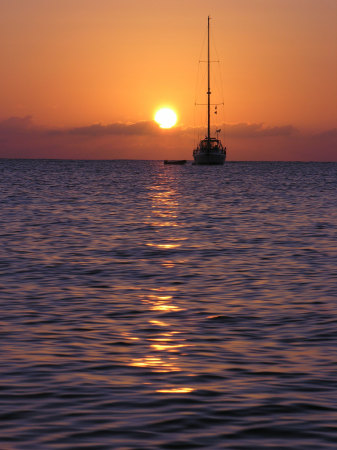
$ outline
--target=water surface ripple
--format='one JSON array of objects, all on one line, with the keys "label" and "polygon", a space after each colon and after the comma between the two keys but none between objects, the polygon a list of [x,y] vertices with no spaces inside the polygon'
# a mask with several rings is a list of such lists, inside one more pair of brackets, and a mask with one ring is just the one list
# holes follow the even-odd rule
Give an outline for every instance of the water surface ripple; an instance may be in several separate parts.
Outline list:
[{"label": "water surface ripple", "polygon": [[225,167],[165,166],[160,162],[130,161],[64,161],[0,160],[0,297],[1,312],[0,371],[0,448],[4,450],[21,449],[261,449],[335,449],[337,440],[336,350],[337,344],[337,163],[226,163]]}]

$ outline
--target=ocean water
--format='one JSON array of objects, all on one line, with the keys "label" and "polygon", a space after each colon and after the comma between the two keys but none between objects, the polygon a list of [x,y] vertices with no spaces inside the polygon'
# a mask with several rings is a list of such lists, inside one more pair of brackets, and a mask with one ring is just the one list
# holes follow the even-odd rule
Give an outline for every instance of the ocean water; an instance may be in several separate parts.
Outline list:
[{"label": "ocean water", "polygon": [[0,449],[22,449],[337,449],[337,163],[227,163],[222,167],[166,166],[160,161],[90,161],[0,160],[0,307]]}]

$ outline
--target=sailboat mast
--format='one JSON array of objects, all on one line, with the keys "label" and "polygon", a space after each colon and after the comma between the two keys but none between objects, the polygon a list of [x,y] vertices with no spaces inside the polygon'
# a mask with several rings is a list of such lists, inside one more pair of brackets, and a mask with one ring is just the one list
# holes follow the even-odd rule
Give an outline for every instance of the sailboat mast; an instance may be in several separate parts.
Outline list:
[{"label": "sailboat mast", "polygon": [[207,58],[208,66],[208,89],[207,93],[208,99],[208,130],[207,139],[210,140],[210,98],[211,94],[210,85],[210,16],[208,16],[208,60]]},{"label": "sailboat mast", "polygon": [[[226,159],[226,148],[222,144],[218,134],[222,130],[216,130],[216,138],[213,128],[213,137],[211,137],[211,117],[210,113],[211,105],[215,105],[215,115],[217,112],[217,103],[211,103],[211,65],[210,32],[210,23],[211,17],[208,15],[207,42],[207,61],[201,61],[203,62],[207,62],[207,105],[208,109],[207,114],[208,115],[207,122],[207,134],[199,143],[193,151],[194,164],[199,165],[223,165]],[[203,83],[205,89],[206,83]]]}]

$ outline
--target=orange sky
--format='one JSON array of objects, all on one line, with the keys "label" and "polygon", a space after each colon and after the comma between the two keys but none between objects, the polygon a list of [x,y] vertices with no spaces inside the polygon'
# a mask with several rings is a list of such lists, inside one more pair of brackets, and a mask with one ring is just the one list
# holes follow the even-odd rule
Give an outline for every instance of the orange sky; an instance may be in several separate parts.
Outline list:
[{"label": "orange sky", "polygon": [[[222,119],[229,160],[337,160],[337,0],[185,0],[0,0],[1,83],[0,88],[0,157],[136,158],[147,159],[182,158],[191,159],[196,135],[193,131],[196,116],[194,107],[199,57],[205,37],[208,13],[212,16],[212,32],[221,66],[225,107]],[[164,105],[173,107],[180,118],[176,130],[158,130],[151,122],[155,111]]]}]

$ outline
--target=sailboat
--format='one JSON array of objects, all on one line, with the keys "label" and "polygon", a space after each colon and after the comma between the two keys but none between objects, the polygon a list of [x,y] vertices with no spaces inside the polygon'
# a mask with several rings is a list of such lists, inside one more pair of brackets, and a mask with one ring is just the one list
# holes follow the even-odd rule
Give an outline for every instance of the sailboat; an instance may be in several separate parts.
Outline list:
[{"label": "sailboat", "polygon": [[207,134],[205,138],[200,141],[197,147],[193,152],[194,164],[199,165],[223,165],[226,159],[226,147],[223,147],[220,139],[218,139],[218,134],[221,130],[217,130],[217,136],[212,138],[211,133],[210,112],[211,102],[210,70],[211,65],[210,58],[210,16],[208,16],[208,28],[207,32],[208,37],[207,42],[207,99],[208,114]]}]

